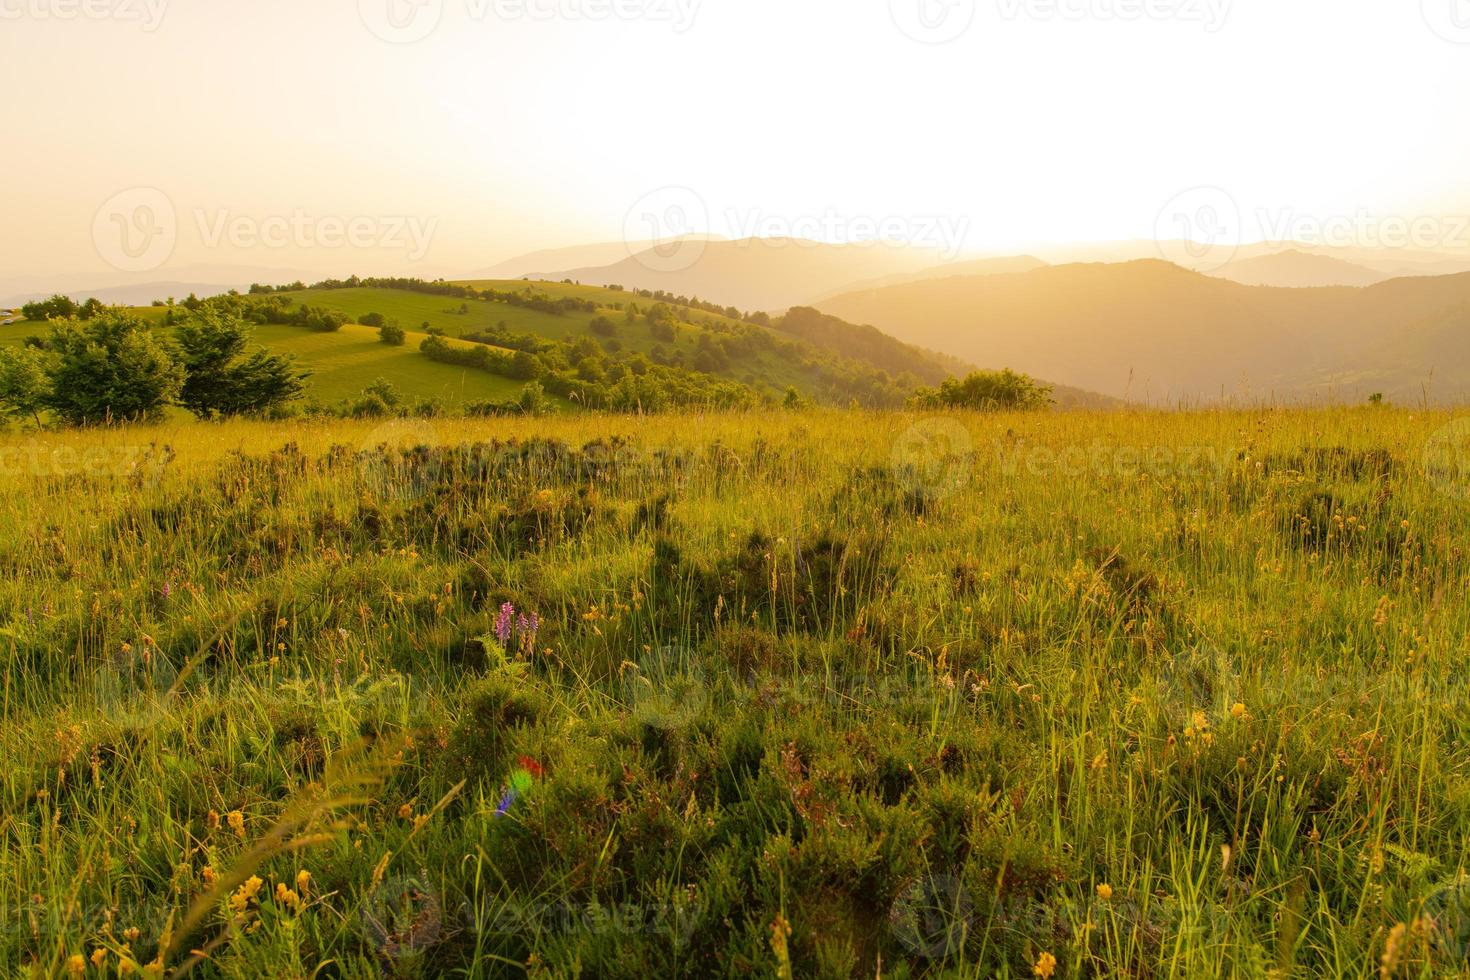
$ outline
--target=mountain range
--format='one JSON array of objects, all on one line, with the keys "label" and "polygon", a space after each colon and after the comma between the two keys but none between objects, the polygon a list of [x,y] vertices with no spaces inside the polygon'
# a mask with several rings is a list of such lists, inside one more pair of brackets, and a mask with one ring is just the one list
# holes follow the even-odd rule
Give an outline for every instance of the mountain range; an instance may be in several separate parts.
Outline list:
[{"label": "mountain range", "polygon": [[820,304],[823,311],[857,323],[871,324],[899,339],[989,366],[1004,366],[1116,397],[1165,404],[1226,400],[1355,401],[1377,392],[1400,401],[1449,401],[1470,398],[1470,274],[1393,279],[1364,287],[1305,287],[1251,286],[1195,272],[1158,260],[1052,266],[1019,273],[928,280],[849,293]]}]

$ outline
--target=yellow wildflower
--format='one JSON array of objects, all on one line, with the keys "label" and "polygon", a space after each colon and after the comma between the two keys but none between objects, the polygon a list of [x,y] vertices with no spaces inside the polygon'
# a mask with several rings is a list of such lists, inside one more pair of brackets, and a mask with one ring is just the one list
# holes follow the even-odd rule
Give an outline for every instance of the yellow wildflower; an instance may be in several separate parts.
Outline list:
[{"label": "yellow wildflower", "polygon": [[243,812],[238,810],[234,810],[229,812],[226,819],[229,827],[242,840],[245,836],[245,824]]},{"label": "yellow wildflower", "polygon": [[1043,952],[1036,963],[1033,968],[1033,975],[1044,980],[1048,980],[1054,975],[1057,961],[1053,954],[1049,952]]},{"label": "yellow wildflower", "polygon": [[1109,884],[1105,883],[1101,883],[1096,886],[1096,892],[1099,898],[1103,901],[1108,901],[1112,898],[1113,890]]},{"label": "yellow wildflower", "polygon": [[75,975],[81,975],[86,971],[87,961],[81,954],[73,954],[66,960],[65,969],[68,974]]}]

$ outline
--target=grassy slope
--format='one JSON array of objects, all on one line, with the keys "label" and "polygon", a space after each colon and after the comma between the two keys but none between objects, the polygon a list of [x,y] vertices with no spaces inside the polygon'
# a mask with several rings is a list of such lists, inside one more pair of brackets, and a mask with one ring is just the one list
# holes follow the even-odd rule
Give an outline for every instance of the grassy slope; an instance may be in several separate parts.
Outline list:
[{"label": "grassy slope", "polygon": [[[377,330],[352,323],[335,333],[320,333],[285,325],[268,325],[255,328],[254,342],[278,352],[294,354],[303,368],[312,372],[307,395],[326,405],[353,398],[379,377],[389,379],[408,400],[435,398],[451,405],[515,399],[524,384],[490,374],[432,361],[420,354],[417,347],[426,335],[416,330],[419,319],[405,325],[409,333],[404,347],[390,347],[379,342]],[[0,329],[0,346],[20,345],[28,335],[45,335],[45,324],[27,321]],[[131,311],[149,321],[161,321],[165,311],[152,307],[139,307]]]},{"label": "grassy slope", "polygon": [[[572,480],[580,468],[499,461],[491,481],[457,478],[452,457],[407,472],[328,452],[385,441],[380,423],[253,424],[0,436],[1,894],[21,925],[0,932],[0,962],[53,976],[69,954],[152,959],[165,923],[223,879],[187,949],[221,937],[195,976],[311,976],[449,975],[530,976],[777,976],[771,922],[789,919],[792,976],[1028,977],[1044,952],[1058,958],[1057,977],[1148,977],[1377,976],[1389,929],[1437,909],[1449,936],[1465,936],[1464,896],[1438,890],[1470,863],[1470,739],[1466,717],[1467,470],[1424,468],[1421,454],[1452,422],[1444,412],[1363,411],[914,417],[843,413],[402,422],[404,439],[447,445],[508,438],[630,439],[635,449],[591,486]],[[320,782],[341,792],[366,734],[391,764],[344,823],[319,814],[310,847],[245,866],[246,854]],[[504,600],[541,615],[541,635],[512,666],[489,668],[475,646]],[[1466,976],[1458,951],[1408,934],[1397,976]],[[234,868],[264,879],[234,933],[222,899]],[[503,818],[495,809],[522,755],[545,772]],[[890,467],[909,459],[938,491],[919,512]],[[934,930],[951,912],[920,912],[928,880],[968,929]],[[658,464],[664,447],[696,454],[673,480]],[[274,893],[311,871],[301,911]],[[968,440],[975,454],[925,461],[928,452]],[[146,455],[149,444],[171,446],[171,464]],[[307,455],[266,456],[290,441]]]},{"label": "grassy slope", "polygon": [[[405,329],[418,329],[423,322],[443,329],[451,336],[493,328],[502,322],[513,332],[535,334],[557,340],[572,340],[591,335],[587,327],[595,314],[574,314],[560,316],[489,301],[467,301],[394,290],[359,288],[334,290],[313,290],[283,294],[298,302],[339,309],[355,318],[374,311],[397,319]],[[805,391],[811,383],[811,376],[801,365],[763,351],[756,356],[735,361],[723,376],[750,384],[773,395],[793,385]],[[548,283],[484,280],[471,283],[477,287],[509,291],[529,288],[554,297],[571,296],[605,304],[634,303],[646,309],[652,302],[630,293],[620,293],[596,287]],[[600,312],[620,326],[617,338],[625,350],[647,353],[660,343],[651,336],[644,320],[628,325],[623,312],[604,304]],[[668,353],[681,348],[692,358],[701,330],[687,323],[679,323],[676,343],[662,345]],[[727,318],[697,310],[692,319],[728,322]],[[458,314],[462,304],[469,307],[469,315]]]}]

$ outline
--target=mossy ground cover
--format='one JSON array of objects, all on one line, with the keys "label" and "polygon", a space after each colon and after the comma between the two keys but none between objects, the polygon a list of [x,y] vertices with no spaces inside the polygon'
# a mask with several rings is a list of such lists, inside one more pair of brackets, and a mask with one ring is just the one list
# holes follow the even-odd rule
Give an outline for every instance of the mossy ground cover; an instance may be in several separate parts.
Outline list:
[{"label": "mossy ground cover", "polygon": [[23,976],[190,970],[196,976],[1254,977],[1470,975],[1470,790],[1468,421],[1389,410],[918,416],[827,411],[738,415],[191,425],[0,436],[0,909],[0,963]]}]

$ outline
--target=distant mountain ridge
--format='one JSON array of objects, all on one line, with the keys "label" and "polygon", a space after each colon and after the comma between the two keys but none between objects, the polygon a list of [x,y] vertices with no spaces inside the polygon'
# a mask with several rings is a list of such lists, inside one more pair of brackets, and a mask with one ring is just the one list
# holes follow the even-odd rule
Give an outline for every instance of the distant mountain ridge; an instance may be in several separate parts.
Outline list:
[{"label": "distant mountain ridge", "polygon": [[1470,352],[1463,356],[1463,334],[1470,329],[1470,274],[1394,279],[1363,288],[1249,286],[1193,272],[1158,259],[1123,263],[1052,266],[1024,273],[929,280],[843,296],[822,304],[822,310],[843,319],[873,325],[898,339],[986,365],[999,365],[1115,397],[1164,402],[1277,399],[1355,401],[1377,391],[1400,400],[1458,401],[1470,399]]}]

